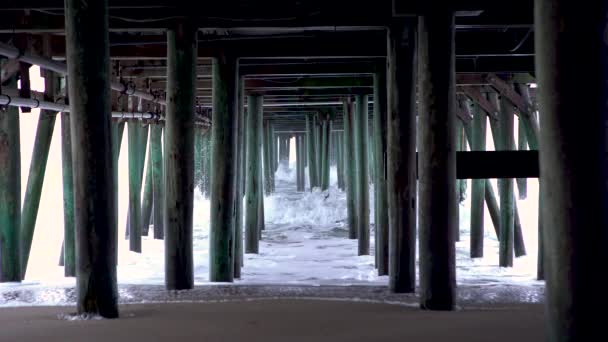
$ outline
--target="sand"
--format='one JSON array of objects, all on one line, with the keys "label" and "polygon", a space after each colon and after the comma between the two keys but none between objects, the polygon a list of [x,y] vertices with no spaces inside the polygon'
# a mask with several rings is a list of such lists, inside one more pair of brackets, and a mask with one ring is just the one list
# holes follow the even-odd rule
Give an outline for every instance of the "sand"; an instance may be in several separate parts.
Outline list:
[{"label": "sand", "polygon": [[214,303],[178,303],[121,305],[121,318],[114,320],[67,321],[58,317],[73,312],[74,307],[29,307],[0,309],[0,341],[92,341],[116,342],[129,341],[167,341],[172,342],[203,341],[262,341],[266,342],[283,341],[295,342],[350,341],[466,341],[519,342],[543,340],[543,307],[539,304],[526,304],[467,307],[455,312],[428,312],[400,305],[321,300],[277,299]]}]

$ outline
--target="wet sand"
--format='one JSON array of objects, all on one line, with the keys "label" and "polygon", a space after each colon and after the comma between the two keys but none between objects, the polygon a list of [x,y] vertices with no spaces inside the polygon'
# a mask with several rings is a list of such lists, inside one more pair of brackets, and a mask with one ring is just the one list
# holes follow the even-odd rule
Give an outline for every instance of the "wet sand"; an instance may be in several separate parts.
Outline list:
[{"label": "wet sand", "polygon": [[466,341],[519,342],[543,340],[543,306],[539,304],[520,304],[464,307],[455,312],[429,312],[401,305],[341,301],[297,299],[236,301],[216,303],[178,303],[121,305],[121,318],[116,320],[67,321],[58,317],[73,312],[74,307],[28,307],[0,309],[0,341],[43,341],[47,342],[86,341],[120,342],[125,341],[167,341],[171,342],[204,341],[292,342],[353,341]]}]

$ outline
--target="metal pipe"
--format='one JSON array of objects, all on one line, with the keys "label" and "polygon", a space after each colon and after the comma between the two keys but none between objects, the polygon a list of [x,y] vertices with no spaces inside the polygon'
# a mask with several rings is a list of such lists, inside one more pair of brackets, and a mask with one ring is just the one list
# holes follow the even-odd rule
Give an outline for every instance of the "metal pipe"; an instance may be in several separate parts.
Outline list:
[{"label": "metal pipe", "polygon": [[[7,95],[0,94],[0,105],[9,106],[39,108],[45,110],[60,112],[70,112],[70,106],[65,104],[19,97],[14,97]],[[112,111],[112,118],[133,119],[142,119],[155,120],[162,119],[158,114],[150,112],[130,112]]]},{"label": "metal pipe", "polygon": [[[62,75],[68,75],[67,64],[45,57],[36,55],[26,51],[22,51],[15,47],[4,43],[0,43],[0,55],[23,62],[34,65],[36,65],[46,70],[50,70]],[[111,89],[131,96],[135,96],[146,100],[162,104],[166,104],[165,100],[145,91],[138,90],[129,86],[129,84],[118,82],[111,82]]]}]

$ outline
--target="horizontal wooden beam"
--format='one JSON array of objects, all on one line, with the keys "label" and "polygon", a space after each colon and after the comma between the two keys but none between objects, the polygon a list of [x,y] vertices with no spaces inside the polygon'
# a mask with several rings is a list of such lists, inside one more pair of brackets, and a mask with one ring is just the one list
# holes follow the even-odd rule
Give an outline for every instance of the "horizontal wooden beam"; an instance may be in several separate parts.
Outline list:
[{"label": "horizontal wooden beam", "polygon": [[502,178],[535,178],[539,177],[539,153],[535,150],[529,151],[481,151],[457,152],[457,179],[479,179]]}]

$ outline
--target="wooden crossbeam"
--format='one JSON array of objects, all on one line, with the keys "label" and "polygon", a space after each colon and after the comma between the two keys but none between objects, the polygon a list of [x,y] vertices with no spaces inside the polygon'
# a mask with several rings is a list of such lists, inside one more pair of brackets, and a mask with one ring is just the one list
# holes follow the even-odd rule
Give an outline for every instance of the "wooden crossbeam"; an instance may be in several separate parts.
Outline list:
[{"label": "wooden crossbeam", "polygon": [[490,117],[494,119],[498,119],[499,112],[497,108],[489,101],[486,98],[481,91],[480,87],[460,87],[464,94],[465,94],[486,111]]},{"label": "wooden crossbeam", "polygon": [[519,94],[518,94],[510,83],[508,83],[498,76],[492,73],[491,73],[486,76],[487,81],[491,86],[497,90],[500,95],[505,97],[514,104],[518,111],[528,116],[533,112],[533,108],[531,108],[530,104]]}]

